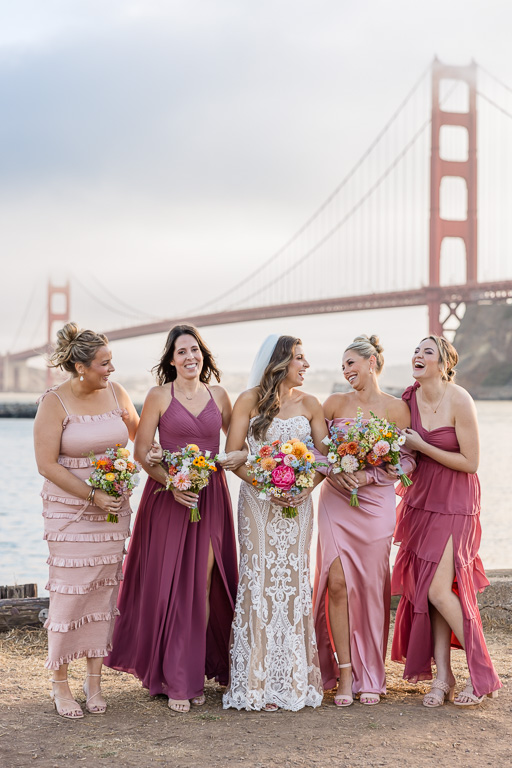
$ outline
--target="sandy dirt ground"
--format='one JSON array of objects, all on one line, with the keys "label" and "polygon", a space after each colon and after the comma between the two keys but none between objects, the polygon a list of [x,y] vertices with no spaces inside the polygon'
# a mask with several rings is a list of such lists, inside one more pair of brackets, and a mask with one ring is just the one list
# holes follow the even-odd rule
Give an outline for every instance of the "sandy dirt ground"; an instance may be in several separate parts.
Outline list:
[{"label": "sandy dirt ground", "polygon": [[[206,685],[206,705],[183,715],[169,711],[165,697],[151,697],[132,676],[105,669],[103,688],[110,707],[104,716],[86,714],[83,720],[71,722],[57,716],[49,699],[49,673],[43,669],[46,637],[41,630],[19,630],[0,636],[0,768],[58,768],[111,766],[145,768],[168,765],[174,768],[239,768],[311,768],[389,766],[438,766],[454,765],[470,768],[489,766],[503,768],[512,764],[512,709],[511,686],[512,634],[501,631],[487,631],[489,650],[505,686],[496,700],[486,699],[480,707],[464,709],[448,704],[435,710],[422,707],[421,698],[428,685],[413,686],[401,680],[401,666],[388,661],[388,694],[379,706],[362,706],[357,700],[351,708],[334,707],[332,692],[326,693],[323,706],[315,710],[308,708],[297,713],[281,711],[274,713],[222,710],[222,689],[213,683]],[[72,689],[80,702],[85,701],[80,688],[85,674],[85,661],[75,662],[69,670]],[[467,673],[462,652],[455,652],[455,670],[460,689]]]}]

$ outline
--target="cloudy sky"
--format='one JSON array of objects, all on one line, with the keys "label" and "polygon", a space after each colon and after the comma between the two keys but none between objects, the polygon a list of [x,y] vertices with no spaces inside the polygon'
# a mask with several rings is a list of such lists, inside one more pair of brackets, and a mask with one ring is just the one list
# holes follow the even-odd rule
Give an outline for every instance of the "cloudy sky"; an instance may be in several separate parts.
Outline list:
[{"label": "cloudy sky", "polygon": [[[279,248],[325,198],[360,157],[435,55],[447,63],[467,64],[471,58],[512,86],[512,58],[510,54],[511,5],[504,0],[429,0],[350,0],[181,0],[0,0],[0,353],[44,342],[46,282],[73,279],[72,316],[82,325],[104,330],[151,317],[174,317],[200,305],[247,275]],[[272,330],[302,335],[312,362],[319,368],[335,367],[343,347],[359,332],[380,332],[391,365],[407,361],[418,337],[426,331],[426,311],[420,310],[282,320],[244,326],[205,329],[205,335],[225,370],[248,367],[261,338]],[[163,344],[162,336],[114,345],[117,367],[131,373],[150,367]]]}]

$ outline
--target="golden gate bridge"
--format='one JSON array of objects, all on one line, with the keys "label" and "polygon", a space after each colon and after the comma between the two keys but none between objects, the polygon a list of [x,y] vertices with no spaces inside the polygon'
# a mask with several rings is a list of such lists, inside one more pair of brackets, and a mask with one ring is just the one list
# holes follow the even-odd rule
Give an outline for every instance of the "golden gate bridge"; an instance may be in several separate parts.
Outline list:
[{"label": "golden gate bridge", "polygon": [[[468,303],[512,302],[512,88],[474,62],[467,66],[450,66],[435,59],[422,74],[370,146],[332,193],[278,251],[222,294],[194,310],[173,318],[156,319],[106,331],[110,341],[165,332],[179,321],[202,327],[281,317],[400,307],[428,306],[429,331],[440,334],[455,327]],[[46,322],[47,338],[42,344],[0,357],[0,379],[3,389],[17,389],[18,369],[29,359],[47,352],[52,340],[55,324],[70,320],[70,283],[63,286],[49,284]]]}]

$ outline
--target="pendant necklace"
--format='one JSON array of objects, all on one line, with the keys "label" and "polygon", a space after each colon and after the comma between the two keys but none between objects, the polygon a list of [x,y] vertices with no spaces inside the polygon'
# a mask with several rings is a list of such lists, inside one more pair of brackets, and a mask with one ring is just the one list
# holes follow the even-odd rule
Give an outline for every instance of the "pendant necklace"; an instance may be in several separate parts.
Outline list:
[{"label": "pendant necklace", "polygon": [[177,391],[181,394],[189,401],[191,401],[197,393],[197,391],[190,397],[186,395],[186,393],[177,387],[176,386]]},{"label": "pendant necklace", "polygon": [[424,396],[422,396],[422,400],[432,409],[434,413],[437,413],[437,411],[445,395],[448,383],[446,383],[445,387],[440,400],[435,408],[429,403],[425,400]]}]

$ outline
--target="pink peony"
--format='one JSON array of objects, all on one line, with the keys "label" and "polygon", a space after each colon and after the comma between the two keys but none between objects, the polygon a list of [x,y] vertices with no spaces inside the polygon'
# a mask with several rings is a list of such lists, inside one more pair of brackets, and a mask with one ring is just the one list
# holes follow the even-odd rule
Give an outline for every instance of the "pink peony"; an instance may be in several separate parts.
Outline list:
[{"label": "pink peony", "polygon": [[282,465],[275,468],[272,472],[272,483],[278,488],[288,492],[294,484],[295,480],[295,474],[292,468],[285,465]]},{"label": "pink peony", "polygon": [[378,442],[374,444],[373,449],[374,454],[379,457],[383,457],[389,452],[390,448],[389,443],[383,440],[379,440]]},{"label": "pink peony", "polygon": [[292,454],[288,454],[290,455],[285,455],[283,459],[283,464],[287,466],[292,466],[292,462],[296,460],[294,455]]}]

